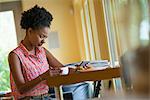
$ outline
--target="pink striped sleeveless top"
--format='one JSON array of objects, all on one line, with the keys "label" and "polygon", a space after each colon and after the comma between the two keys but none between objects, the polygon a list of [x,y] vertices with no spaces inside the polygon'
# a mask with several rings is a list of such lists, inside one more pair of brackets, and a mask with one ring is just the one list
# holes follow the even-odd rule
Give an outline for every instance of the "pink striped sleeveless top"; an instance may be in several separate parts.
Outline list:
[{"label": "pink striped sleeveless top", "polygon": [[[30,54],[23,44],[21,42],[20,44],[17,48],[12,51],[16,54],[17,54],[21,62],[21,67],[23,75],[25,82],[30,81],[34,79],[40,75],[41,74],[45,72],[49,69],[49,65],[47,61],[45,50],[44,48],[40,47],[36,48],[36,55]],[[26,96],[35,96],[43,94],[48,93],[48,86],[46,85],[46,81],[44,81],[35,86],[35,87],[28,92],[23,94],[20,94],[15,85],[15,83],[13,79],[11,72],[10,74],[10,79],[12,94],[16,99],[19,98]]]}]

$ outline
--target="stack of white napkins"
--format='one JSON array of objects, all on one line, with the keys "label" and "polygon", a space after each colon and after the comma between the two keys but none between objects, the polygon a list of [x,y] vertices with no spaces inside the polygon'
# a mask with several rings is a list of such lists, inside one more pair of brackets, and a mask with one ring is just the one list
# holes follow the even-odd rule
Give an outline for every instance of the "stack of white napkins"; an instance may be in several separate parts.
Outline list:
[{"label": "stack of white napkins", "polygon": [[91,61],[87,64],[94,66],[92,67],[104,67],[109,66],[109,64],[108,60],[96,60],[95,61]]}]

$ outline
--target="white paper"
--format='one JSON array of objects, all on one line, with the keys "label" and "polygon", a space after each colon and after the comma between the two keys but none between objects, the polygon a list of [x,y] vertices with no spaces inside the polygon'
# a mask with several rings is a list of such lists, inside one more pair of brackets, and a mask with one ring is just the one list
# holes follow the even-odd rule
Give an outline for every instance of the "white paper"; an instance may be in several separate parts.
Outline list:
[{"label": "white paper", "polygon": [[69,68],[67,67],[63,67],[61,69],[62,71],[61,75],[67,75],[69,72]]}]

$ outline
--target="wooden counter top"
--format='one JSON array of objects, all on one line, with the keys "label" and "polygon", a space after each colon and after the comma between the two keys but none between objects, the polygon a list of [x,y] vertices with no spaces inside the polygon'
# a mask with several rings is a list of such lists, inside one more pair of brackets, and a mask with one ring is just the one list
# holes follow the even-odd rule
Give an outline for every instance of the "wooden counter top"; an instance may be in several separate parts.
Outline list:
[{"label": "wooden counter top", "polygon": [[57,87],[57,86],[70,84],[86,81],[91,81],[102,80],[115,78],[120,77],[120,67],[116,67],[118,68],[109,68],[98,70],[99,69],[93,70],[82,72],[75,73],[66,75],[56,76],[47,78],[48,86],[51,87]]}]

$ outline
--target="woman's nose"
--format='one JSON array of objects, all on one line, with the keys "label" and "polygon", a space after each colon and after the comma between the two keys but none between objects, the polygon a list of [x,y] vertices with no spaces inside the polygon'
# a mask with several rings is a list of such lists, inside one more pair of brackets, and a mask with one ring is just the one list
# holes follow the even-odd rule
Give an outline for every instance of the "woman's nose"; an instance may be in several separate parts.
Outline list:
[{"label": "woman's nose", "polygon": [[45,40],[40,41],[43,43],[45,43]]}]

